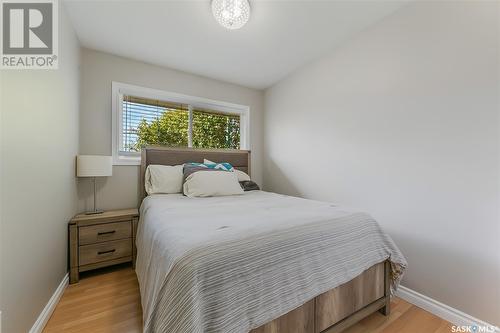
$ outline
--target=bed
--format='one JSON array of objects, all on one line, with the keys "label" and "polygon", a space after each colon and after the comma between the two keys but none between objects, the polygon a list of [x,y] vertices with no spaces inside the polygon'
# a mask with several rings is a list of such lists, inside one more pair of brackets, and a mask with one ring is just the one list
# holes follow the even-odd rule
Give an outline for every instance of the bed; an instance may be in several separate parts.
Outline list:
[{"label": "bed", "polygon": [[339,208],[332,204],[261,191],[251,191],[241,195],[205,198],[188,198],[180,194],[158,194],[146,197],[143,184],[146,167],[151,164],[176,165],[188,162],[202,162],[207,159],[217,162],[230,162],[235,168],[250,174],[250,152],[242,150],[205,150],[147,147],[142,150],[141,174],[141,199],[140,218],[137,233],[137,253],[136,268],[141,294],[145,332],[201,332],[302,333],[339,332],[377,310],[387,315],[390,310],[390,296],[398,286],[406,265],[405,259],[392,241],[368,214]]}]

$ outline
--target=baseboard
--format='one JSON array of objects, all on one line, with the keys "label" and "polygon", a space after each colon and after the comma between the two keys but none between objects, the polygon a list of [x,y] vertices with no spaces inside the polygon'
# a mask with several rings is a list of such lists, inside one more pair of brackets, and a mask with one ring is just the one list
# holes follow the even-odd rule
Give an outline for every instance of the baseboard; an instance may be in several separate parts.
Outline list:
[{"label": "baseboard", "polygon": [[499,328],[476,318],[461,311],[419,293],[403,286],[399,286],[398,290],[396,294],[399,297],[441,318],[446,320],[455,325],[460,326],[481,326],[491,328],[488,332],[500,332]]},{"label": "baseboard", "polygon": [[43,330],[53,312],[65,290],[68,285],[69,281],[69,276],[70,275],[66,274],[52,296],[51,297],[31,329],[30,329],[29,333],[42,333]]}]

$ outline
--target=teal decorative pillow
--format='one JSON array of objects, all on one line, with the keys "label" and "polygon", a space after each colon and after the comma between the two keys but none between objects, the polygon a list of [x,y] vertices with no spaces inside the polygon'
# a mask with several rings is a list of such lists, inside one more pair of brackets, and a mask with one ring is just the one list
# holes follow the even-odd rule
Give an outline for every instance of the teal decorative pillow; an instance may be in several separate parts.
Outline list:
[{"label": "teal decorative pillow", "polygon": [[220,171],[226,171],[233,172],[234,170],[233,166],[229,163],[225,162],[221,163],[186,163],[189,165],[195,167],[211,169],[214,169]]}]

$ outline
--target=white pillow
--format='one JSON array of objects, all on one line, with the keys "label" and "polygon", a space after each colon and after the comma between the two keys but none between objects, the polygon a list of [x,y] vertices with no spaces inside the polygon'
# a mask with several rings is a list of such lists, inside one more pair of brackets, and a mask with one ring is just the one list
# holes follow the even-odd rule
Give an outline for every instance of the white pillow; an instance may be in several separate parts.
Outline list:
[{"label": "white pillow", "polygon": [[167,194],[174,193],[178,193],[182,192],[183,172],[183,165],[168,166],[162,165],[149,165],[146,170],[145,175],[145,188],[148,195],[153,194],[162,193]]},{"label": "white pillow", "polygon": [[200,197],[223,196],[244,194],[244,192],[239,183],[236,174],[232,172],[222,171],[198,171],[188,176],[185,181],[183,186],[184,194],[189,197]]},{"label": "white pillow", "polygon": [[239,182],[244,181],[249,181],[251,180],[250,176],[246,173],[240,170],[236,169],[234,171],[236,174]]},{"label": "white pillow", "polygon": [[[249,181],[251,180],[250,176],[246,173],[240,170],[234,169],[235,173],[237,174],[238,180],[239,182],[244,181]],[[203,164],[216,164],[216,163],[206,159],[205,158]]]}]

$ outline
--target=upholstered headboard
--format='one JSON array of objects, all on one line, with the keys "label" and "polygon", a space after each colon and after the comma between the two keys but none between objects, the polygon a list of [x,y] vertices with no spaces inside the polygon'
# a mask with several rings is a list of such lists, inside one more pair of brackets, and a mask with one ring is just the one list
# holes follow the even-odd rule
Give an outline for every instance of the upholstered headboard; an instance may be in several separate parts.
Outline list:
[{"label": "upholstered headboard", "polygon": [[233,165],[235,168],[245,172],[250,175],[250,151],[246,150],[241,150],[223,149],[225,150],[209,149],[177,148],[154,146],[147,146],[142,148],[141,157],[140,180],[140,200],[139,205],[146,196],[144,183],[145,179],[145,173],[147,166],[151,164],[168,165],[177,165],[189,162],[194,162],[203,163],[204,158],[216,162],[227,162]]}]

